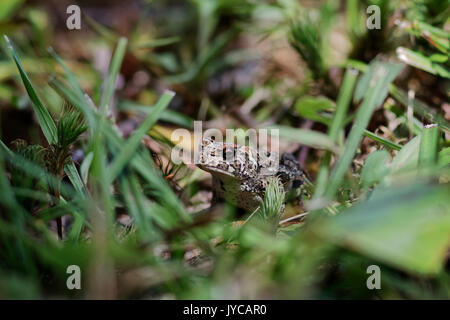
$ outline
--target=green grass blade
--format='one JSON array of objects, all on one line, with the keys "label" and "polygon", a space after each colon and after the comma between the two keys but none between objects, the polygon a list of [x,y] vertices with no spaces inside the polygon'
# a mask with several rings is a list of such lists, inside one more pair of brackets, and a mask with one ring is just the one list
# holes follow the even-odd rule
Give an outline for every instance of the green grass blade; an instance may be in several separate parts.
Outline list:
[{"label": "green grass blade", "polygon": [[437,125],[433,124],[434,125],[429,125],[424,128],[421,139],[419,153],[419,167],[431,167],[436,164],[438,156],[439,134],[439,129]]},{"label": "green grass blade", "polygon": [[[348,68],[346,72],[344,78],[337,102],[336,110],[328,131],[328,135],[331,140],[336,143],[338,139],[338,135],[344,123],[345,116],[349,107],[355,86],[358,73],[353,69]],[[327,152],[324,156],[320,167],[315,190],[314,195],[316,199],[323,196],[327,185],[331,158],[331,153]]]},{"label": "green grass blade", "polygon": [[114,181],[115,179],[127,164],[132,159],[134,155],[141,143],[142,139],[153,126],[158,119],[162,111],[168,106],[174,95],[174,93],[170,91],[166,91],[159,100],[156,105],[152,112],[143,122],[138,128],[134,134],[128,139],[124,147],[111,165],[108,174],[110,181]]},{"label": "green grass blade", "polygon": [[[425,119],[429,122],[433,123],[437,123],[440,127],[450,132],[450,125],[448,121],[440,114],[431,108],[426,104],[418,99],[414,99],[411,103],[415,113],[419,115]],[[407,93],[393,84],[389,85],[389,92],[392,96],[395,99],[403,105],[403,106],[408,107],[410,104]],[[346,66],[355,68],[365,73],[368,69],[367,65],[359,61],[351,60],[346,61]]]},{"label": "green grass blade", "polygon": [[438,164],[440,168],[442,168],[448,166],[450,163],[450,147],[446,147],[448,148],[444,148],[439,152],[438,159]]},{"label": "green grass blade", "polygon": [[371,152],[364,162],[364,165],[361,171],[361,177],[360,182],[363,188],[367,188],[371,187],[375,184],[381,182],[384,177],[389,173],[388,161],[390,157],[389,153],[385,150],[375,150],[377,151]]},{"label": "green grass blade", "polygon": [[100,106],[100,110],[102,115],[106,115],[107,111],[110,106],[115,88],[117,78],[126,50],[127,42],[127,38],[120,38],[116,49],[111,61],[110,66],[109,73],[108,77],[106,81],[106,87],[101,100]]},{"label": "green grass blade", "polygon": [[421,136],[416,136],[406,144],[402,148],[394,158],[390,165],[390,176],[394,176],[394,174],[411,170],[415,170],[417,168],[419,151]]},{"label": "green grass blade", "polygon": [[331,139],[335,142],[337,142],[338,134],[342,128],[347,111],[351,101],[352,95],[356,82],[358,74],[356,70],[352,69],[348,69],[345,74],[343,82],[338,98],[336,106],[336,111],[330,126],[328,130],[328,134]]},{"label": "green grass blade", "polygon": [[405,63],[410,65],[414,67],[425,71],[430,73],[434,75],[439,75],[443,77],[450,78],[450,71],[443,65],[436,63],[429,57],[425,56],[419,52],[414,51],[403,47],[399,47],[396,52],[399,59]]},{"label": "green grass blade", "polygon": [[124,200],[132,218],[134,223],[137,228],[138,235],[142,241],[150,241],[155,239],[155,230],[151,226],[149,216],[146,215],[146,207],[144,201],[144,195],[140,186],[137,178],[135,174],[131,174],[127,176],[120,179],[121,185],[121,189],[123,193]]},{"label": "green grass blade", "polygon": [[395,150],[401,150],[402,146],[399,145],[395,143],[384,138],[380,137],[373,133],[367,130],[365,130],[363,134],[367,137],[381,144],[390,149]]},{"label": "green grass blade", "polygon": [[402,188],[381,189],[374,193],[369,200],[363,203],[356,205],[335,217],[329,218],[321,222],[318,228],[321,235],[333,243],[344,246],[350,249],[388,264],[413,273],[428,274],[436,274],[444,267],[448,245],[450,230],[450,203],[448,199],[448,187],[443,185],[433,186],[413,184]]},{"label": "green grass blade", "polygon": [[[344,152],[339,159],[331,175],[327,188],[325,192],[325,196],[330,199],[334,197],[350,165],[358,147],[360,141],[372,115],[375,110],[383,101],[380,97],[384,97],[387,92],[390,83],[395,77],[399,73],[400,69],[394,67],[390,64],[376,62],[371,66],[374,70],[373,75],[369,82],[369,89],[360,108],[357,113],[354,123],[347,139]],[[365,84],[366,79],[362,78],[362,83]]]},{"label": "green grass blade", "polygon": [[85,219],[80,215],[73,215],[74,219],[72,223],[72,225],[68,234],[67,237],[68,240],[73,242],[76,243],[79,241],[81,233],[82,233],[82,229],[85,223]]},{"label": "green grass blade", "polygon": [[2,140],[0,140],[0,148],[5,154],[9,156],[13,156],[13,152],[4,144]]},{"label": "green grass blade", "polygon": [[66,64],[53,49],[52,47],[49,47],[47,51],[49,52],[49,53],[56,61],[62,68],[69,82],[80,98],[82,98],[84,94],[84,93],[80,85],[75,76],[71,71]]},{"label": "green grass blade", "polygon": [[[188,116],[182,113],[167,109],[163,110],[160,116],[160,120],[188,128],[192,128],[194,120]],[[150,106],[144,105],[131,101],[120,101],[118,107],[118,109],[125,111],[140,112],[145,114],[149,114],[153,112],[154,106]]]},{"label": "green grass blade", "polygon": [[87,194],[87,190],[85,185],[84,185],[78,172],[73,161],[69,161],[71,162],[65,166],[64,170],[75,189],[81,194]]},{"label": "green grass blade", "polygon": [[85,157],[82,163],[81,164],[80,169],[82,181],[86,184],[88,183],[88,181],[89,171],[92,163],[93,157],[93,153],[91,152],[89,152]]},{"label": "green grass blade", "polygon": [[328,98],[319,96],[320,97],[310,96],[307,95],[299,99],[295,104],[295,108],[299,115],[303,118],[308,119],[328,125],[330,124],[331,118],[331,114],[323,113],[334,109],[334,102]]},{"label": "green grass blade", "polygon": [[96,21],[89,16],[87,15],[83,15],[84,18],[89,26],[102,37],[107,41],[112,44],[116,42],[119,37],[117,34],[106,27]]},{"label": "green grass blade", "polygon": [[293,128],[285,126],[277,125],[267,127],[267,129],[272,130],[279,130],[279,134],[280,138],[289,141],[297,143],[314,148],[328,150],[334,152],[338,152],[338,149],[334,142],[326,135],[320,132],[310,130]]},{"label": "green grass blade", "polygon": [[133,49],[154,48],[164,46],[170,45],[178,42],[181,40],[180,37],[177,36],[173,37],[163,38],[150,40],[140,43],[136,44],[132,46],[132,50]]},{"label": "green grass blade", "polygon": [[5,35],[5,39],[8,45],[10,51],[18,69],[22,80],[32,104],[33,109],[35,112],[40,126],[49,144],[53,144],[57,142],[57,129],[55,124],[49,113],[38,96],[28,76],[24,70],[16,53],[8,37]]},{"label": "green grass blade", "polygon": [[116,235],[112,232],[115,219],[114,214],[115,202],[111,193],[111,186],[107,174],[107,155],[105,139],[103,135],[100,131],[102,127],[102,123],[100,122],[97,134],[94,137],[94,139],[91,144],[92,146],[94,156],[93,157],[91,172],[91,180],[93,187],[93,197],[97,203],[100,210],[93,211],[93,219],[95,222],[95,226],[96,230],[101,230],[105,228],[106,232],[102,232],[101,235],[102,239],[97,239],[102,242],[106,239],[112,239]]}]

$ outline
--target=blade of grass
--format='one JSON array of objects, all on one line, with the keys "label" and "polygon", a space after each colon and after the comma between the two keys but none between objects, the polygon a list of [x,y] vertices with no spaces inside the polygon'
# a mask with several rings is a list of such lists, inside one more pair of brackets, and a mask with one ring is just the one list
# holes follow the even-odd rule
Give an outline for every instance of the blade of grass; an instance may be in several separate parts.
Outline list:
[{"label": "blade of grass", "polygon": [[[438,125],[442,128],[450,132],[450,125],[448,121],[441,115],[437,113],[427,105],[418,99],[414,99],[412,102],[412,106],[414,110],[414,112],[418,114],[423,117],[430,122],[439,124]],[[405,91],[391,84],[389,91],[392,96],[404,106],[407,108],[409,104],[408,95]]]},{"label": "blade of grass", "polygon": [[[93,157],[90,179],[92,187],[93,198],[96,205],[91,212],[91,218],[93,222],[95,243],[100,246],[105,246],[108,241],[116,237],[116,233],[113,231],[115,218],[114,214],[115,202],[113,198],[106,168],[107,164],[107,155],[104,136],[101,134],[96,134],[92,143]],[[101,122],[100,121],[99,129],[102,127]]]},{"label": "blade of grass", "polygon": [[176,43],[180,41],[180,37],[176,36],[174,37],[163,38],[157,39],[149,40],[138,44],[132,45],[132,49],[139,49],[154,48],[158,47],[165,46]]},{"label": "blade of grass", "polygon": [[[432,123],[436,123],[442,128],[450,132],[450,125],[448,121],[440,114],[435,111],[423,102],[416,98],[412,102],[413,111],[428,121]],[[393,84],[389,85],[389,92],[396,100],[400,102],[403,106],[408,107],[410,104],[407,93]],[[345,66],[354,68],[364,72],[368,71],[369,66],[362,62],[354,60],[346,60]]]},{"label": "blade of grass", "polygon": [[150,222],[149,216],[147,216],[146,211],[147,207],[145,206],[144,199],[144,195],[141,187],[135,174],[131,174],[121,179],[121,186],[123,193],[125,202],[126,202],[129,209],[134,222],[138,229],[138,234],[142,241],[151,241],[155,239],[155,229],[151,227]]},{"label": "blade of grass", "polygon": [[[405,30],[411,34],[417,37],[421,37],[428,41],[430,45],[434,47],[445,54],[448,54],[450,48],[449,44],[450,34],[447,30],[437,28],[431,25],[421,21],[415,21],[411,24],[407,24]],[[450,10],[449,7],[447,10],[447,17]],[[443,10],[442,14],[446,14]]]},{"label": "blade of grass", "polygon": [[420,142],[419,157],[419,167],[431,167],[436,164],[438,156],[439,134],[439,127],[435,124],[425,126],[425,127],[422,133],[422,137]]},{"label": "blade of grass", "polygon": [[366,201],[352,207],[338,215],[321,222],[318,226],[319,234],[335,244],[342,245],[368,256],[413,273],[436,274],[444,267],[448,248],[450,229],[450,204],[448,200],[448,187],[443,185],[422,185],[416,183],[399,188],[381,188]]},{"label": "blade of grass", "polygon": [[[328,131],[328,136],[333,142],[337,143],[339,131],[341,130],[344,123],[345,116],[349,107],[355,86],[358,73],[353,69],[349,68],[346,72],[344,78],[337,102],[336,110]],[[318,175],[316,188],[314,194],[314,198],[319,198],[324,194],[328,181],[329,172],[331,157],[331,153],[327,152],[324,156]]]},{"label": "blade of grass", "polygon": [[398,58],[405,63],[410,65],[414,67],[425,71],[430,73],[434,75],[439,75],[443,77],[450,78],[450,71],[443,65],[436,63],[429,57],[425,56],[419,52],[414,51],[407,48],[402,47],[398,47],[396,51]]},{"label": "blade of grass", "polygon": [[67,239],[72,242],[76,243],[79,241],[82,230],[85,223],[85,218],[79,215],[73,215],[74,219],[71,226],[69,233],[68,231]]},{"label": "blade of grass", "polygon": [[450,163],[450,147],[446,147],[448,148],[444,148],[439,152],[438,159],[438,166],[441,168],[448,166]]},{"label": "blade of grass", "polygon": [[115,43],[119,37],[118,35],[109,29],[97,22],[86,14],[82,14],[87,23],[90,27],[107,41],[111,43]]},{"label": "blade of grass", "polygon": [[400,172],[405,172],[411,170],[416,170],[418,163],[418,157],[421,138],[421,135],[415,137],[406,144],[405,144],[392,161],[390,165],[390,171],[389,175],[385,178],[390,179],[396,176],[394,175]]},{"label": "blade of grass", "polygon": [[339,151],[337,147],[333,141],[326,135],[317,131],[287,127],[287,126],[274,125],[267,127],[267,129],[274,130],[279,130],[279,134],[280,138],[314,148],[328,150],[336,153]]},{"label": "blade of grass", "polygon": [[85,157],[80,167],[81,174],[82,180],[86,185],[88,182],[89,171],[92,163],[93,157],[93,153],[91,152],[89,152]]},{"label": "blade of grass", "polygon": [[76,92],[79,97],[83,97],[84,94],[82,89],[74,74],[72,73],[60,56],[56,53],[52,47],[49,47],[47,50],[49,53],[56,61],[62,68],[68,80],[72,87]]},{"label": "blade of grass", "polygon": [[384,138],[380,137],[373,133],[367,130],[366,129],[363,133],[366,137],[370,138],[375,141],[381,144],[390,149],[395,150],[401,150],[402,146],[399,145],[395,143]]},{"label": "blade of grass", "polygon": [[64,169],[69,179],[76,190],[81,194],[86,195],[88,194],[87,189],[82,180],[77,170],[73,161],[69,161],[71,162],[65,166]]},{"label": "blade of grass", "polygon": [[43,104],[37,94],[28,76],[24,70],[16,53],[8,37],[5,35],[4,37],[8,45],[8,47],[12,55],[14,61],[19,71],[22,80],[32,104],[33,110],[35,111],[38,121],[43,132],[49,144],[53,144],[57,142],[57,129],[55,124],[48,111]]},{"label": "blade of grass", "polygon": [[126,50],[127,43],[127,39],[122,37],[119,41],[111,62],[108,77],[106,81],[106,87],[102,96],[100,107],[100,111],[102,115],[106,115],[107,111],[110,106],[115,88],[117,78]]},{"label": "blade of grass", "polygon": [[31,189],[24,188],[18,187],[12,187],[12,191],[13,190],[15,195],[19,197],[23,197],[41,201],[45,203],[49,203],[50,201],[54,201],[56,200],[53,196],[42,191],[38,191]]},{"label": "blade of grass", "polygon": [[[92,211],[92,218],[95,232],[94,233],[95,242],[100,246],[105,246],[108,241],[117,235],[113,232],[112,233],[115,219],[114,213],[115,203],[111,193],[111,185],[107,173],[108,155],[106,145],[106,139],[104,133],[104,128],[110,126],[110,122],[106,119],[106,112],[99,119],[98,124],[94,133],[93,138],[90,144],[93,154],[93,158],[90,171],[92,179],[91,178],[93,189],[93,197],[98,207]],[[111,78],[110,74],[107,78]],[[105,257],[100,258],[105,259]]]},{"label": "blade of grass", "polygon": [[13,152],[4,144],[2,140],[0,140],[0,150],[1,148],[3,152],[4,152],[9,156],[13,156]]},{"label": "blade of grass", "polygon": [[337,142],[338,134],[341,129],[343,125],[346,114],[351,101],[353,91],[355,86],[358,73],[355,69],[348,69],[345,74],[343,82],[337,102],[336,109],[333,119],[329,128],[328,133],[329,137],[335,142]]},{"label": "blade of grass", "polygon": [[347,139],[344,152],[340,157],[332,173],[328,184],[325,193],[326,198],[330,199],[334,197],[341,183],[357,149],[363,134],[376,107],[384,101],[380,97],[386,95],[389,84],[396,76],[399,72],[401,68],[396,68],[395,65],[376,62],[370,67],[374,68],[373,77],[370,79],[368,91],[357,113],[354,123]]},{"label": "blade of grass", "polygon": [[134,134],[128,139],[124,147],[116,158],[110,166],[108,175],[111,182],[116,178],[134,155],[136,151],[140,145],[142,139],[149,130],[151,129],[158,119],[162,111],[168,106],[174,95],[174,93],[170,91],[166,91],[159,100],[156,104],[152,112],[143,122],[138,128]]},{"label": "blade of grass", "polygon": [[390,157],[389,153],[385,150],[377,150],[370,153],[364,162],[364,165],[361,171],[361,177],[360,182],[363,188],[367,190],[374,185],[382,181],[382,180],[389,172],[388,162]]},{"label": "blade of grass", "polygon": [[[184,114],[171,110],[167,109],[162,111],[160,118],[161,120],[181,126],[188,128],[193,128],[193,119],[189,117]],[[136,112],[141,112],[147,114],[153,113],[154,106],[150,106],[139,104],[135,102],[131,101],[121,101],[118,106],[120,110]]]}]

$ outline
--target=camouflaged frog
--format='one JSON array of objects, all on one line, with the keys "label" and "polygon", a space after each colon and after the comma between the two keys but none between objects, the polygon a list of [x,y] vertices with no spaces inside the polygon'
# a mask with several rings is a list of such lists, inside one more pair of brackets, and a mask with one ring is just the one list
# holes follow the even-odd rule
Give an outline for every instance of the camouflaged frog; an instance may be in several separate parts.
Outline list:
[{"label": "camouflaged frog", "polygon": [[197,165],[201,169],[211,173],[213,180],[213,200],[222,199],[240,208],[250,211],[254,210],[262,203],[269,178],[275,176],[279,178],[280,183],[286,192],[291,190],[300,188],[303,182],[303,174],[300,166],[292,154],[283,154],[280,160],[276,152],[257,151],[251,147],[221,142],[217,142],[209,138],[204,138],[200,147],[200,154]]}]

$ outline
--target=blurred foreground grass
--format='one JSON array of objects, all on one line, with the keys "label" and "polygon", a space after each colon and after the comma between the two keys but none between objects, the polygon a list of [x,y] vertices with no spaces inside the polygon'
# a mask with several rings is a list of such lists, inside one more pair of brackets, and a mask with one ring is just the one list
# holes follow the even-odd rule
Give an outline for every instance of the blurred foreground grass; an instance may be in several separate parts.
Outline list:
[{"label": "blurred foreground grass", "polygon": [[[448,106],[448,16],[443,15],[438,1],[409,2],[404,18],[395,16],[402,10],[386,1],[377,1],[383,11],[383,30],[363,31],[365,2],[345,1],[347,30],[353,51],[331,63],[333,50],[327,40],[343,14],[334,1],[324,1],[316,8],[303,7],[295,1],[254,2],[197,0],[182,9],[204,20],[184,22],[195,31],[191,36],[161,32],[161,39],[142,32],[144,40],[122,37],[92,20],[91,27],[98,35],[89,35],[115,48],[104,76],[95,73],[86,80],[83,70],[93,70],[79,61],[62,59],[53,48],[35,58],[31,46],[42,50],[44,25],[37,23],[32,31],[36,37],[28,42],[19,36],[21,51],[6,36],[0,73],[2,98],[16,108],[31,108],[43,135],[0,145],[0,298],[176,298],[180,299],[317,298],[448,299],[450,295],[449,253],[450,237],[450,160],[448,115],[432,106]],[[280,204],[276,188],[267,193],[262,210],[242,224],[235,223],[235,209],[227,205],[218,209],[223,214],[191,215],[204,185],[198,170],[184,166],[177,167],[165,158],[171,143],[167,137],[178,126],[191,129],[194,118],[222,126],[279,128],[281,139],[297,147],[298,157],[306,149],[305,172],[310,176],[303,212],[291,207],[287,211],[307,218],[299,222],[295,219],[278,224]],[[304,80],[287,87],[287,72],[245,84],[212,90],[225,72],[258,57],[244,50],[231,48],[246,29],[263,38],[273,36],[288,40],[303,62]],[[137,61],[154,77],[163,79],[164,86],[177,92],[147,88],[118,100],[117,84],[122,80],[129,63]],[[66,289],[67,269],[72,264],[82,269],[82,291]],[[139,125],[125,135],[118,110],[143,115]],[[381,290],[367,290],[368,266],[381,266]],[[416,81],[422,77],[441,86],[423,101],[414,98],[414,92],[426,91]],[[387,33],[387,24],[396,18],[402,21],[400,35]],[[0,16],[1,30],[8,30],[15,20]],[[27,16],[36,18],[47,11],[29,8]],[[47,80],[39,65],[49,66],[53,77]],[[17,81],[25,88],[28,99],[19,98],[20,87],[13,83]],[[412,36],[418,41],[412,45],[404,40]],[[378,44],[367,45],[368,39],[378,39]],[[340,69],[341,77],[333,77],[334,69]],[[167,53],[154,48],[168,46]],[[242,106],[235,114],[227,111]],[[151,51],[144,55],[142,46]]]}]

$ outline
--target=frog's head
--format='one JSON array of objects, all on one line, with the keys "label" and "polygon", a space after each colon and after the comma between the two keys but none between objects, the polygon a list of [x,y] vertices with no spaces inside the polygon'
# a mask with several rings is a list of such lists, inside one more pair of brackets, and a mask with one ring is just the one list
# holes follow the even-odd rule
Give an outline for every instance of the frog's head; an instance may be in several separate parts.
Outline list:
[{"label": "frog's head", "polygon": [[203,138],[200,148],[200,153],[199,160],[197,164],[198,167],[210,173],[215,177],[221,179],[236,179],[240,180],[250,177],[256,177],[258,170],[257,153],[252,148],[245,146],[241,146],[229,143],[219,142],[209,138]]}]

